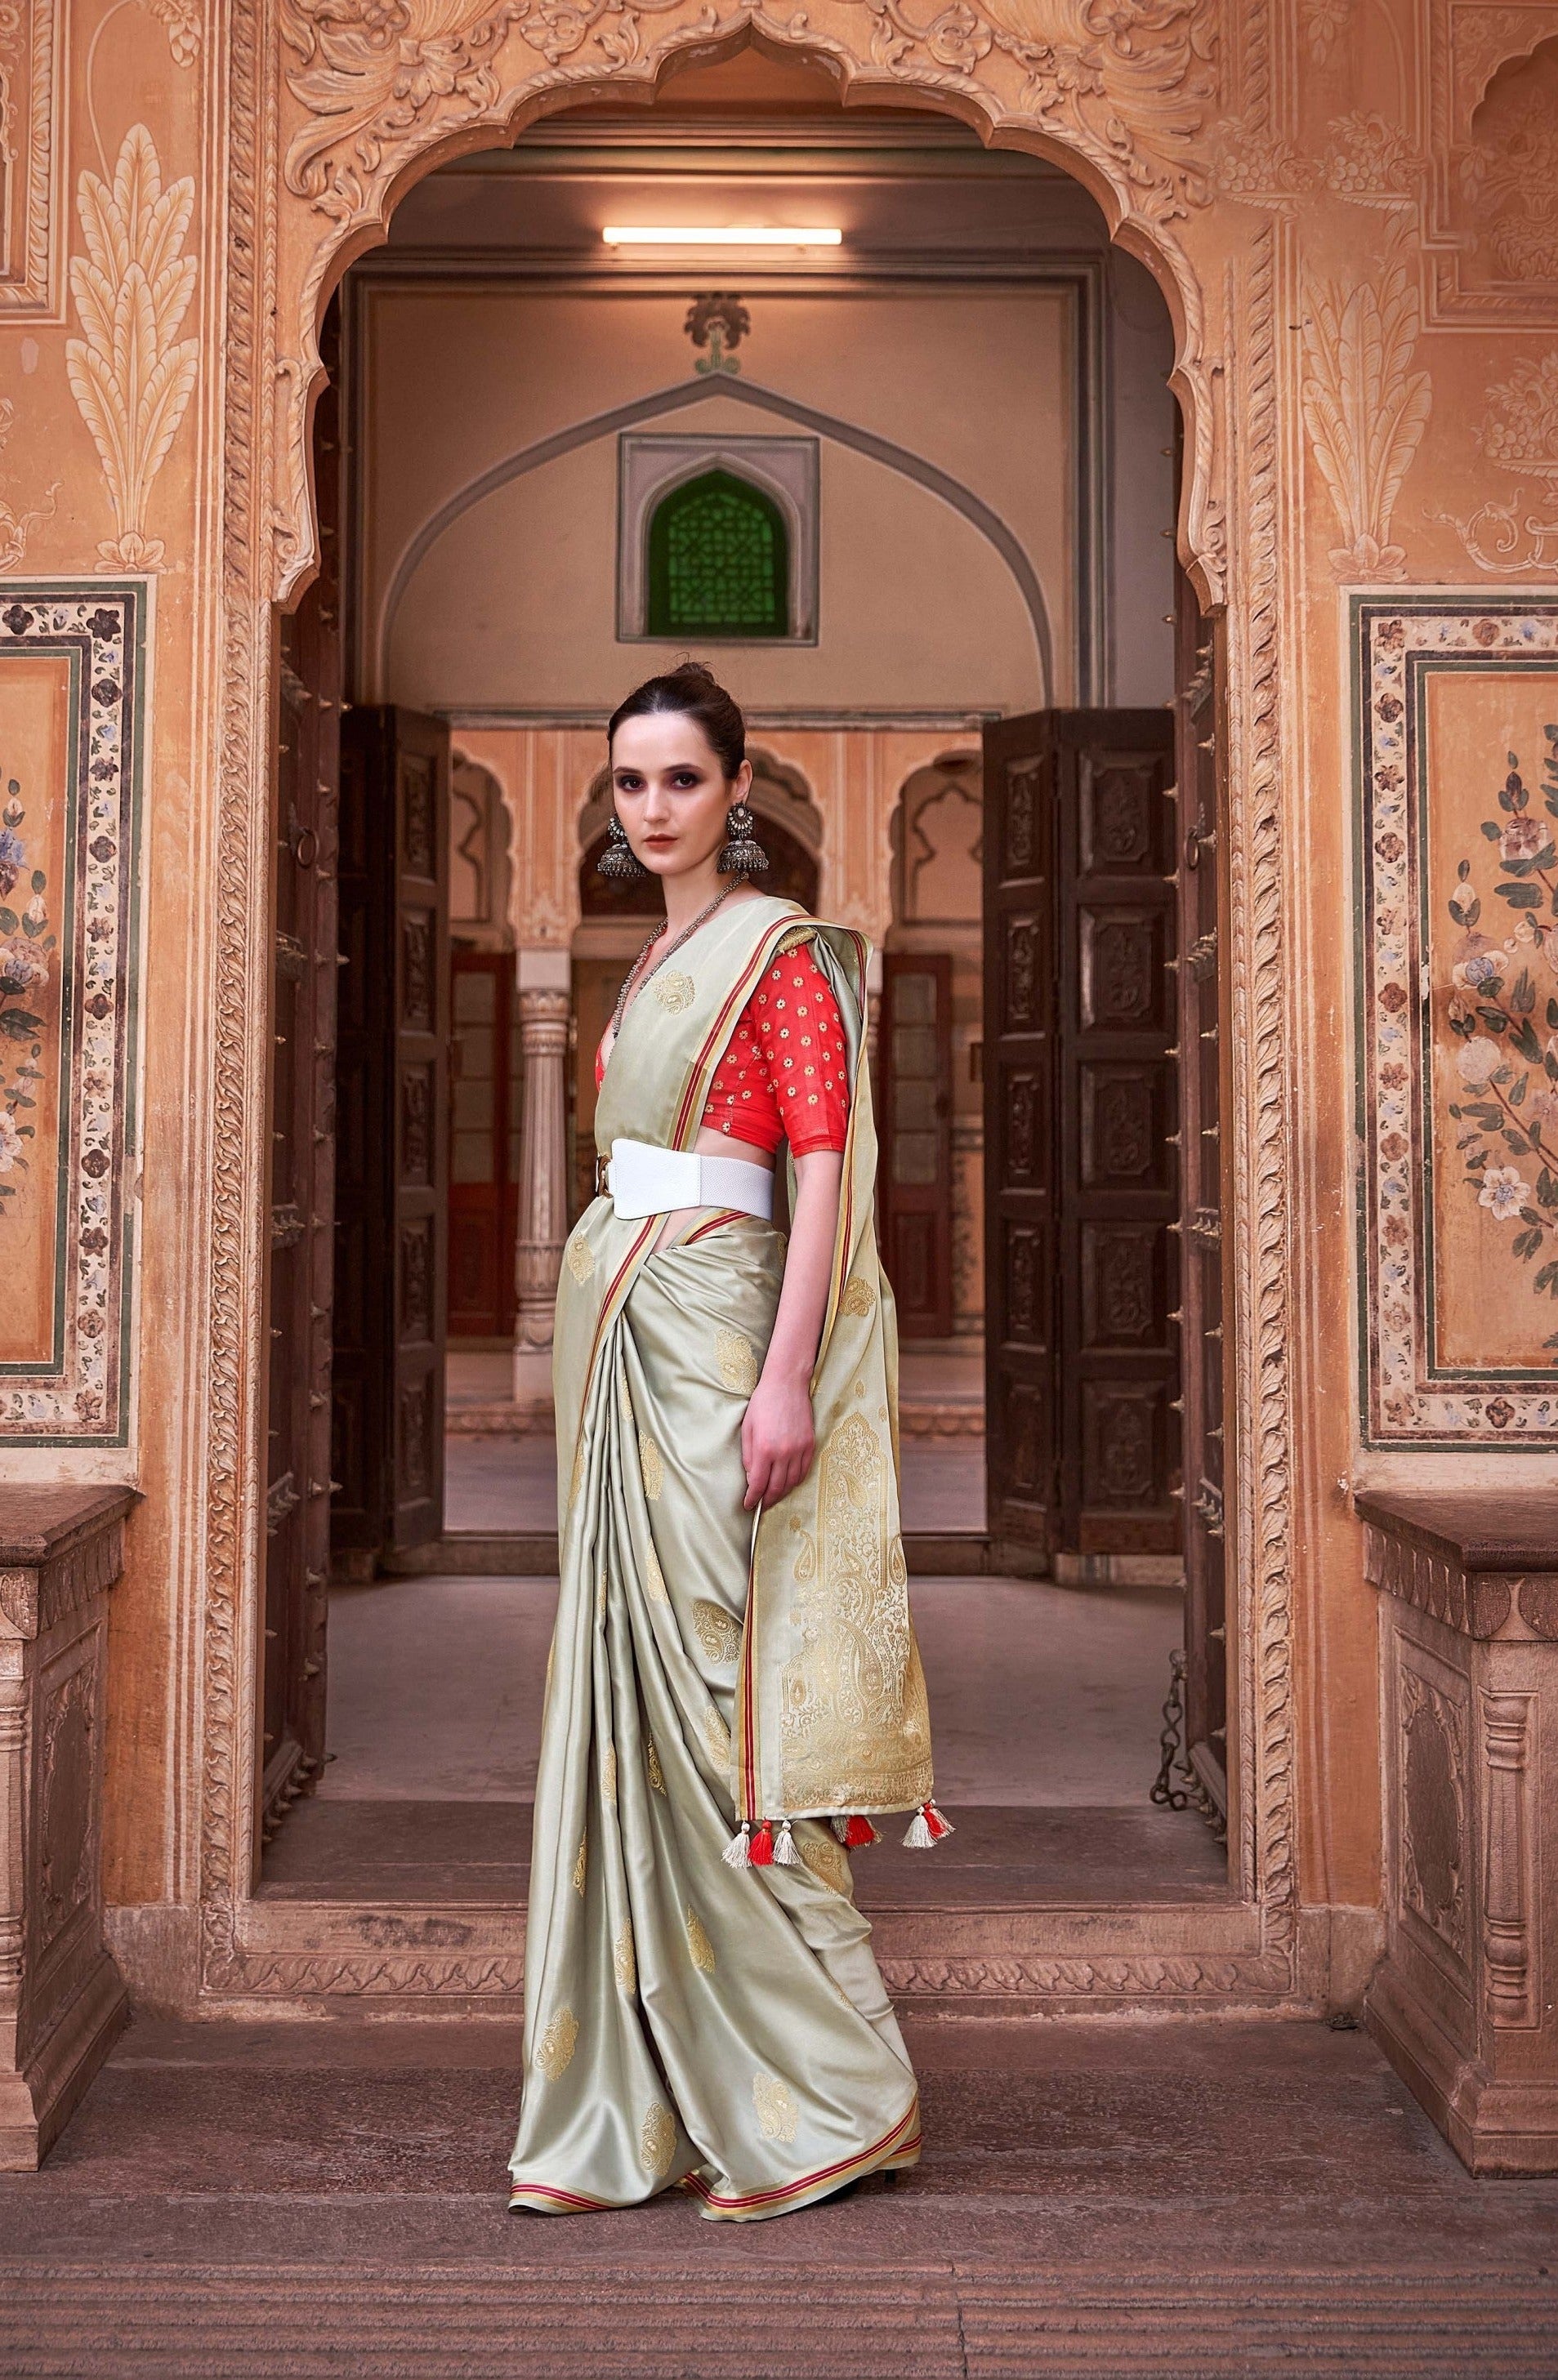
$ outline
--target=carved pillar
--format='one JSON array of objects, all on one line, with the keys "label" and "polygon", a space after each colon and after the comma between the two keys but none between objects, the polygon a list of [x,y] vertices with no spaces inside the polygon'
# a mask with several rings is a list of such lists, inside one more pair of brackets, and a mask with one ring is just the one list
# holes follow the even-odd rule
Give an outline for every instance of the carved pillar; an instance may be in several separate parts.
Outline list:
[{"label": "carved pillar", "polygon": [[1368,2023],[1387,2055],[1474,2173],[1558,2173],[1558,2022],[1552,1981],[1558,1969],[1558,1803],[1536,1790],[1558,1755],[1558,1493],[1359,1494],[1369,1580],[1382,1591],[1387,1955],[1367,1999]]},{"label": "carved pillar", "polygon": [[524,1076],[523,1119],[517,1257],[517,1310],[514,1363],[515,1402],[531,1406],[550,1400],[554,1302],[567,1225],[566,1063],[571,1010],[571,972],[568,953],[554,949],[530,949],[518,953],[518,998]]},{"label": "carved pillar", "polygon": [[123,1518],[136,1498],[128,1488],[13,1486],[0,1488],[0,2170],[30,2170],[39,2165],[101,2063],[128,2010],[124,1988],[103,1941],[100,1866],[103,1658],[108,1594],[121,1570]]}]

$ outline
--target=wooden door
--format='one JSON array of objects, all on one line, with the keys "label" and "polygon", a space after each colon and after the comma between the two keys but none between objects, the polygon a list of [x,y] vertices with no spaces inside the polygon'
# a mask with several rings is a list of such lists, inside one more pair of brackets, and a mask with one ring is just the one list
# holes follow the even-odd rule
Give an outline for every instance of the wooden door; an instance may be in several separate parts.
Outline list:
[{"label": "wooden door", "polygon": [[895,1294],[900,1337],[942,1340],[952,1333],[952,962],[949,954],[889,953],[885,956],[879,1043],[882,1083],[881,1198],[882,1260]]},{"label": "wooden door", "polygon": [[1186,1748],[1204,1804],[1225,1826],[1228,1803],[1228,1650],[1224,1515],[1231,1480],[1224,1434],[1226,1347],[1223,1230],[1225,1162],[1222,1128],[1226,1047],[1223,927],[1226,862],[1218,828],[1225,702],[1222,623],[1203,622],[1187,580],[1180,576],[1178,625],[1177,766],[1178,787],[1179,1079],[1182,1187],[1179,1234],[1182,1254],[1179,1326],[1183,1406],[1182,1495],[1187,1590]]},{"label": "wooden door", "polygon": [[381,1553],[425,1544],[442,1534],[448,1099],[447,853],[450,751],[443,722],[399,708],[352,710],[343,732],[341,907],[343,958],[338,1111],[336,1360],[335,1373],[336,1500],[335,1541],[342,1569],[369,1576]]},{"label": "wooden door", "polygon": [[[334,1084],[336,985],[336,827],[341,674],[339,623],[337,396],[333,378],[321,394],[312,433],[321,539],[320,575],[279,629],[272,1002],[272,1171],[268,1300],[270,1340],[260,1827],[268,1840],[296,1795],[316,1781],[324,1749],[325,1642],[331,1521],[330,1325],[334,1266]],[[334,315],[326,326],[327,362],[334,341]]]},{"label": "wooden door", "polygon": [[987,1289],[987,1463],[991,1534],[1020,1569],[1043,1568],[1055,1554],[1168,1552],[1176,1547],[1173,1226],[1179,1204],[1174,1135],[1172,820],[1168,792],[1174,722],[1166,710],[1046,712],[993,724],[985,734],[985,1127]]},{"label": "wooden door", "polygon": [[448,1225],[448,1330],[451,1338],[512,1341],[517,1305],[516,1275],[522,1073],[513,954],[456,949],[452,957]]}]

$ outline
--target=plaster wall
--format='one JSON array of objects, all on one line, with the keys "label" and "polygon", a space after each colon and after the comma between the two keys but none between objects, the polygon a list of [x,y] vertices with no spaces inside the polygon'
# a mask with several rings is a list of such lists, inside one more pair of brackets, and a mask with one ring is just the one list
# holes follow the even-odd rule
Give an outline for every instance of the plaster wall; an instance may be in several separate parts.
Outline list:
[{"label": "plaster wall", "polygon": [[[1234,1345],[1244,1812],[1235,1912],[1155,1939],[1124,1917],[1114,1937],[1011,1953],[1043,2002],[1312,1998],[1365,1938],[1380,1897],[1376,1622],[1349,1496],[1359,1478],[1521,1487],[1550,1468],[1555,1432],[1544,1366],[1488,1378],[1474,1314],[1434,1339],[1425,1304],[1498,1267],[1533,1300],[1542,1260],[1463,1176],[1430,1180],[1461,1035],[1436,965],[1465,856],[1489,918],[1502,909],[1506,750],[1449,686],[1435,741],[1408,743],[1393,676],[1422,630],[1473,690],[1517,654],[1558,693],[1554,625],[1558,190],[1538,131],[1552,9],[1177,0],[1137,18],[1082,0],[1015,0],[925,18],[824,0],[760,31],[771,51],[808,47],[860,97],[898,94],[1070,164],[1170,296],[1189,458],[1179,547],[1208,604],[1228,603]],[[26,0],[0,31],[7,66],[6,239],[0,250],[0,673],[55,633],[91,643],[94,591],[128,579],[148,598],[145,697],[88,756],[129,793],[134,832],[103,840],[102,908],[141,955],[103,995],[122,1026],[103,1071],[82,1041],[91,917],[77,911],[61,1141],[36,1148],[0,1229],[53,1275],[69,1313],[62,1376],[8,1375],[0,1405],[5,1475],[118,1475],[141,1488],[111,1627],[107,1889],[173,1998],[299,2006],[336,1990],[432,1990],[448,2006],[513,1987],[507,1942],[401,1953],[283,1925],[249,1898],[263,1405],[271,605],[292,599],[312,566],[304,463],[315,328],[333,275],[380,237],[395,193],[455,144],[474,150],[577,91],[648,92],[668,47],[746,40],[749,12],[546,6],[526,17],[469,0],[408,0],[398,31],[302,0],[263,9]],[[95,1317],[124,1338],[123,1395],[59,1427]],[[100,1281],[84,1244],[104,1183],[117,1192],[126,1260],[118,1285]],[[78,795],[63,735],[26,791],[43,832]],[[936,1952],[948,1989],[994,1988],[992,1955],[967,1943]],[[1533,1008],[1472,1026],[1507,1049],[1522,1014],[1545,1036],[1545,979]],[[115,320],[133,325],[140,376],[117,373]],[[126,1136],[86,1131],[104,1084]],[[1460,808],[1471,773],[1490,788],[1475,817]],[[907,1955],[888,1979],[926,1988]]]}]

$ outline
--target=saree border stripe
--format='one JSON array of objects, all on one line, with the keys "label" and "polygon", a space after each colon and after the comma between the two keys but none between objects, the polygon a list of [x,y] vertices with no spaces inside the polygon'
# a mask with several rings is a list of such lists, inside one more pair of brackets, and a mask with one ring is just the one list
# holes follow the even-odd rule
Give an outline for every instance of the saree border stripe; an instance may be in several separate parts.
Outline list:
[{"label": "saree border stripe", "polygon": [[890,2154],[922,2146],[918,2091],[902,2117],[879,2141],[866,2149],[791,2182],[740,2195],[716,2192],[694,2172],[686,2177],[684,2186],[710,2205],[730,2212],[762,2208],[777,2213],[790,2201],[826,2183],[839,2188],[860,2168],[870,2169]]},{"label": "saree border stripe", "polygon": [[771,941],[775,946],[785,932],[794,929],[795,917],[777,919],[765,928],[718,1009],[688,1077],[673,1126],[673,1143],[678,1149],[683,1148],[690,1118],[700,1115],[707,1098],[705,1076],[716,1065],[742,1009],[773,954],[769,947]]},{"label": "saree border stripe", "polygon": [[732,1221],[743,1219],[746,1210],[726,1208],[717,1210],[702,1223],[695,1227],[679,1245],[690,1246],[716,1230]]},{"label": "saree border stripe", "polygon": [[630,1245],[603,1297],[587,1362],[580,1407],[581,1415],[587,1403],[603,1338],[631,1288],[630,1275],[635,1274],[644,1244],[652,1235],[662,1218],[651,1215]]},{"label": "saree border stripe", "polygon": [[585,2212],[615,2211],[613,2202],[542,2184],[529,2183],[514,2188],[509,2193],[508,2202],[510,2212],[532,2200],[540,2200],[547,2203],[535,2208],[536,2212]]}]

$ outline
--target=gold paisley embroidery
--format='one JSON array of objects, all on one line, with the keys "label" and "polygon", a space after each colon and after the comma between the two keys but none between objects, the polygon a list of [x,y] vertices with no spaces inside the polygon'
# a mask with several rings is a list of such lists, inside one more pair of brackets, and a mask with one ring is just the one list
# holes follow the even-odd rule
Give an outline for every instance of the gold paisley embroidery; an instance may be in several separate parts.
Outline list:
[{"label": "gold paisley embroidery", "polygon": [[603,1755],[601,1773],[602,1790],[606,1801],[615,1805],[617,1799],[617,1758],[615,1745],[608,1745]]},{"label": "gold paisley embroidery", "polygon": [[875,1292],[871,1285],[858,1275],[852,1275],[847,1281],[840,1300],[839,1312],[854,1317],[866,1317],[870,1315],[875,1303]]},{"label": "gold paisley embroidery", "polygon": [[695,983],[686,973],[663,971],[652,977],[650,987],[660,1004],[671,1014],[680,1014],[690,1005],[695,996]]},{"label": "gold paisley embroidery", "polygon": [[647,1548],[645,1560],[645,1589],[650,1601],[664,1604],[669,1601],[668,1592],[663,1572],[652,1545]]},{"label": "gold paisley embroidery", "polygon": [[602,1572],[598,1582],[597,1601],[597,1619],[602,1624],[605,1621],[607,1608],[607,1583],[604,1572]]},{"label": "gold paisley embroidery", "polygon": [[760,2072],[753,2077],[752,2093],[760,2131],[765,2140],[785,2144],[792,2143],[796,2137],[799,2111],[794,2095],[784,2082],[767,2073]]},{"label": "gold paisley embroidery", "polygon": [[734,1663],[739,1657],[742,1640],[741,1625],[722,1607],[700,1597],[693,1606],[692,1617],[697,1636],[705,1657],[712,1662],[723,1665]]},{"label": "gold paisley embroidery", "polygon": [[614,1947],[614,1968],[617,1984],[625,1992],[631,1993],[635,1990],[637,1980],[636,1951],[631,1925],[625,1923],[617,1936]]},{"label": "gold paisley embroidery", "polygon": [[573,1888],[582,1897],[585,1891],[588,1867],[588,1832],[581,1839],[572,1876]]},{"label": "gold paisley embroidery", "polygon": [[909,1618],[901,1562],[888,1534],[888,1451],[870,1422],[853,1411],[825,1435],[817,1463],[817,1538],[814,1546],[802,1529],[794,1572],[794,1649],[781,1683],[783,1797],[791,1806],[848,1808],[870,1804],[905,1805],[925,1798],[931,1790],[926,1752],[928,1723],[924,1682]]},{"label": "gold paisley embroidery", "polygon": [[686,1929],[689,1955],[695,1968],[705,1974],[715,1972],[715,1956],[707,1933],[696,1911],[689,1904],[686,1911]]},{"label": "gold paisley embroidery", "polygon": [[581,1286],[592,1277],[595,1268],[594,1254],[588,1242],[577,1236],[569,1240],[566,1255],[568,1268],[577,1283]]},{"label": "gold paisley embroidery", "polygon": [[721,1329],[716,1335],[716,1358],[721,1380],[727,1389],[749,1396],[758,1385],[758,1366],[755,1353],[750,1342],[743,1333],[728,1329]]},{"label": "gold paisley embroidery", "polygon": [[711,1757],[715,1763],[723,1765],[728,1762],[731,1750],[731,1741],[728,1730],[718,1709],[711,1702],[705,1712],[703,1721],[704,1739]]},{"label": "gold paisley embroidery", "polygon": [[852,1877],[849,1862],[844,1847],[830,1837],[809,1838],[797,1834],[797,1846],[806,1865],[834,1891],[846,1899],[852,1895]]},{"label": "gold paisley embroidery", "polygon": [[566,2071],[573,2057],[579,2031],[578,2022],[570,2009],[564,2007],[554,2015],[542,2034],[534,2053],[533,2065],[547,2080],[556,2081]]},{"label": "gold paisley embroidery", "polygon": [[625,1376],[619,1376],[619,1408],[623,1421],[630,1429],[633,1426],[635,1418],[627,1380]]},{"label": "gold paisley embroidery", "polygon": [[646,1742],[646,1764],[649,1781],[651,1789],[664,1796],[666,1791],[665,1782],[657,1749],[652,1737],[647,1737]]},{"label": "gold paisley embroidery", "polygon": [[639,1439],[639,1459],[644,1492],[649,1500],[657,1501],[663,1493],[664,1483],[664,1469],[663,1459],[654,1440],[644,1433]]},{"label": "gold paisley embroidery", "polygon": [[676,2142],[676,2127],[670,2111],[663,2104],[656,2103],[648,2109],[642,2120],[639,2141],[639,2158],[644,2170],[655,2179],[661,2179],[668,2172],[675,2157]]}]

